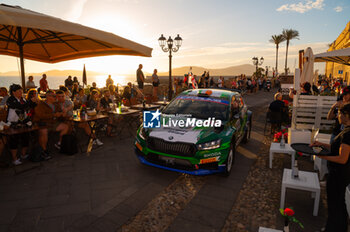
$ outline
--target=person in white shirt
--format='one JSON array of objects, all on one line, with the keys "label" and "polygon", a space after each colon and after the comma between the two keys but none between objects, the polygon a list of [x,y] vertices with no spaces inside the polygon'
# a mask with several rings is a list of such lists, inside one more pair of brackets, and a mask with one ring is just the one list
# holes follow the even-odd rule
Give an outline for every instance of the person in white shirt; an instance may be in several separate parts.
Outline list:
[{"label": "person in white shirt", "polygon": [[218,87],[221,88],[223,87],[223,78],[221,75],[218,80]]},{"label": "person in white shirt", "polygon": [[28,81],[26,83],[26,89],[36,88],[35,84],[33,80],[34,79],[33,76],[29,76],[28,79]]}]

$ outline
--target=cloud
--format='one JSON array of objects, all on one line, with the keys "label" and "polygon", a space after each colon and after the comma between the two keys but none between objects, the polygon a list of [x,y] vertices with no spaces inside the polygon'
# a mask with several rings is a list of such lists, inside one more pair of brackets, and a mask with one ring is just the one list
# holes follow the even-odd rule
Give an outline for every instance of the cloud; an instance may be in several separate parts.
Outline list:
[{"label": "cloud", "polygon": [[290,4],[286,4],[281,6],[276,10],[279,11],[294,11],[300,13],[304,13],[313,9],[322,10],[325,5],[324,2],[324,0],[317,0],[313,1],[311,0],[307,0],[307,1],[296,3]]},{"label": "cloud", "polygon": [[338,13],[343,11],[343,8],[340,6],[338,6],[333,9],[337,12],[338,12]]}]

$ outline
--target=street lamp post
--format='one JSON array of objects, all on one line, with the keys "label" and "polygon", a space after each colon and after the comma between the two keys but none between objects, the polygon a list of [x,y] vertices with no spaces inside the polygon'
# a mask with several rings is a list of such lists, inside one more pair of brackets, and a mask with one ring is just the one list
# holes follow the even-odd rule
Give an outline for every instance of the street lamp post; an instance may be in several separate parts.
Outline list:
[{"label": "street lamp post", "polygon": [[256,67],[256,75],[258,75],[258,66],[262,65],[264,61],[264,58],[262,57],[260,58],[260,62],[258,57],[253,57],[252,59],[253,63]]},{"label": "street lamp post", "polygon": [[[170,101],[172,98],[172,52],[177,52],[182,44],[182,39],[179,35],[179,34],[175,37],[174,41],[169,35],[169,39],[167,40],[161,33],[161,37],[158,40],[159,44],[161,48],[164,52],[169,52],[169,83],[168,100]],[[175,40],[175,48],[173,45]],[[167,43],[167,47],[165,46]]]}]

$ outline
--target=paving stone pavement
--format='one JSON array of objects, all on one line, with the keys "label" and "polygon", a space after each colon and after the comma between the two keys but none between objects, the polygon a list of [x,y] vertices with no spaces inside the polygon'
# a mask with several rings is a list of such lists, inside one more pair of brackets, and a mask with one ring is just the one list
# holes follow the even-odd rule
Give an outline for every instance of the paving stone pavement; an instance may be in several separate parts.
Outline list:
[{"label": "paving stone pavement", "polygon": [[[134,141],[131,137],[123,140],[113,139],[106,140],[104,146],[94,151],[88,156],[84,154],[78,154],[74,156],[66,156],[59,154],[55,154],[53,159],[43,163],[43,167],[15,175],[11,168],[0,170],[0,231],[114,231],[140,210],[156,195],[177,178],[179,174],[141,165],[134,154],[132,145]],[[24,167],[34,165],[28,162]]]}]

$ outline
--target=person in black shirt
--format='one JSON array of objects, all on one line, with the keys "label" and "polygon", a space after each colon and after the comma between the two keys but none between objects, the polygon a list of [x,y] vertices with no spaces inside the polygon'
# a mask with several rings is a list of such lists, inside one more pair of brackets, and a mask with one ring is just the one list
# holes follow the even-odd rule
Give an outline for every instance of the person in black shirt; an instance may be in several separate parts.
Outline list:
[{"label": "person in black shirt", "polygon": [[326,227],[321,229],[321,231],[334,232],[346,232],[348,225],[348,215],[345,203],[345,192],[346,188],[350,183],[350,161],[349,157],[350,151],[350,102],[341,106],[338,113],[338,119],[340,124],[344,125],[344,130],[338,134],[330,145],[318,142],[314,142],[310,147],[318,146],[322,146],[329,149],[331,152],[331,156],[319,156],[319,158],[324,159],[328,161],[328,166],[329,174],[327,178],[327,193],[328,215]]},{"label": "person in black shirt", "polygon": [[110,111],[111,109],[109,104],[113,103],[110,97],[110,95],[111,95],[109,90],[107,89],[106,88],[103,92],[103,98],[101,98],[100,102],[100,106],[105,110]]},{"label": "person in black shirt", "polygon": [[275,94],[274,99],[275,99],[269,106],[269,119],[271,124],[272,130],[273,132],[276,128],[277,129],[279,130],[282,123],[287,120],[288,115],[287,114],[287,109],[284,102],[282,100],[282,94],[278,92],[278,93]]},{"label": "person in black shirt", "polygon": [[350,103],[350,86],[348,86],[343,89],[341,97],[337,100],[337,102],[333,104],[333,105],[329,111],[327,116],[327,120],[331,120],[335,119],[335,125],[334,125],[331,137],[331,141],[333,141],[333,140],[341,131],[342,130],[341,125],[338,120],[337,113],[341,105],[348,103]]},{"label": "person in black shirt", "polygon": [[[7,101],[8,110],[8,114],[7,121],[11,123],[11,126],[22,125],[26,125],[30,120],[27,114],[30,107],[29,104],[23,96],[23,90],[21,86],[16,84],[10,86],[10,96]],[[22,144],[22,148],[21,159],[23,160],[28,157],[27,150],[29,143],[29,137],[28,133],[19,133],[21,134],[11,135],[9,139],[9,145],[11,152],[13,160],[13,165],[19,165],[23,163],[17,158],[17,154],[18,144]]]}]

